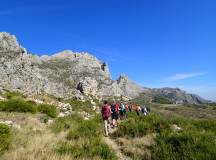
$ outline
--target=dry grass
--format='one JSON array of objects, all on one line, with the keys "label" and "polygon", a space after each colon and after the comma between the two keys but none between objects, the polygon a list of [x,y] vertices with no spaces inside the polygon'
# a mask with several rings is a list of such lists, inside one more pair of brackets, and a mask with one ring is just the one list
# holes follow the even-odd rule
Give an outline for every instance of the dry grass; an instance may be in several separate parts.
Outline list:
[{"label": "dry grass", "polygon": [[57,160],[61,159],[62,160],[67,160],[71,159],[70,156],[66,155],[62,155],[62,156],[55,152],[56,145],[63,140],[67,133],[62,132],[58,134],[55,134],[51,132],[47,125],[41,122],[41,119],[43,115],[39,114],[36,115],[19,113],[6,113],[0,112],[1,121],[2,120],[11,120],[15,122],[18,127],[14,127],[12,128],[13,138],[12,145],[11,147],[0,159],[5,160]]},{"label": "dry grass", "polygon": [[216,117],[216,109],[215,111],[216,106],[205,105],[197,106],[193,105],[189,106],[185,105],[176,105],[170,104],[161,105],[163,104],[158,105],[154,105],[154,103],[151,107],[151,110],[157,113],[162,113],[163,115],[177,117],[183,117],[199,119],[215,119]]},{"label": "dry grass", "polygon": [[146,160],[150,160],[152,159],[151,154],[151,149],[150,149],[154,144],[154,135],[148,135],[143,137],[130,139],[123,138],[119,138],[116,140],[118,144],[119,144],[121,149],[124,154],[132,158],[133,159]]}]

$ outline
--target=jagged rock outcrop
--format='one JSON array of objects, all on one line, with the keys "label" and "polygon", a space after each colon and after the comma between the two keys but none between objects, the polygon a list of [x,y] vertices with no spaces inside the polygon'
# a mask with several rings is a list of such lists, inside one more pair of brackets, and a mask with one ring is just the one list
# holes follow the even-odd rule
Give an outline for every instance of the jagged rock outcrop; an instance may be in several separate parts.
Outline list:
[{"label": "jagged rock outcrop", "polygon": [[29,54],[17,41],[15,36],[2,32],[0,35],[0,72],[2,73],[0,76],[0,87],[9,90],[18,90],[26,94],[31,95],[44,93],[54,95],[60,97],[70,97],[82,94],[102,97],[103,96],[121,96],[121,95],[133,97],[137,96],[138,94],[142,92],[142,87],[136,85],[125,77],[121,77],[116,81],[112,80],[107,63],[99,61],[97,58],[87,53],[78,53],[67,50],[57,53],[52,56],[45,55],[40,57],[35,55]]}]

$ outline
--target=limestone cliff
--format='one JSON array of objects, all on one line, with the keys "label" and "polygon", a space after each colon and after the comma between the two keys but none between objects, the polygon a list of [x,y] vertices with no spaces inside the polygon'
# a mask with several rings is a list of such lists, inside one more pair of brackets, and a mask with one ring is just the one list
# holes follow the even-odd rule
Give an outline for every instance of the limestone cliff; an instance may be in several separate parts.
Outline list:
[{"label": "limestone cliff", "polygon": [[8,33],[2,32],[0,35],[0,86],[5,89],[10,90],[17,90],[25,93],[26,94],[38,94],[45,93],[61,97],[72,97],[81,94],[99,96],[99,97],[106,96],[125,96],[134,97],[143,91],[143,87],[139,86],[125,78],[120,77],[117,81],[112,80],[109,70],[108,64],[100,61],[95,57],[87,53],[78,53],[67,50],[55,54],[51,56],[44,55],[40,57],[29,53],[17,42],[16,37]]}]

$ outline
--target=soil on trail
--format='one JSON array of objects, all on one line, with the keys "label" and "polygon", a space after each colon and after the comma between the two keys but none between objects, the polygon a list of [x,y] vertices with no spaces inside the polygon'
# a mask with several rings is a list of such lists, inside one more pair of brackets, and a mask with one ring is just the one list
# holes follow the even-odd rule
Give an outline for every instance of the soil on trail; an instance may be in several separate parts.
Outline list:
[{"label": "soil on trail", "polygon": [[[107,145],[115,151],[118,158],[118,160],[130,160],[132,159],[123,154],[120,148],[116,142],[112,138],[108,137],[104,137],[104,140]],[[117,129],[110,129],[110,133],[112,133]]]}]

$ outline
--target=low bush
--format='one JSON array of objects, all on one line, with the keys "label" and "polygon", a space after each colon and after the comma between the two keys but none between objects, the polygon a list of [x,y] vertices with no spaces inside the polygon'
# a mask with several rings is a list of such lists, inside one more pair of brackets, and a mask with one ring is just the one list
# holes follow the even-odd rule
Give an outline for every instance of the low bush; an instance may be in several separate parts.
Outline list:
[{"label": "low bush", "polygon": [[193,160],[193,159],[200,160],[206,159],[210,160],[214,160],[216,155],[216,153],[215,146],[216,148],[215,139],[215,135],[206,133],[204,134],[187,132],[177,133],[173,133],[165,132],[156,137],[156,145],[154,148],[154,159],[157,160],[180,160],[184,159]]},{"label": "low bush", "polygon": [[31,103],[27,102],[20,98],[15,98],[17,99],[10,99],[1,103],[0,111],[1,109],[1,111],[12,112],[29,112],[34,114],[34,112],[35,114],[37,110],[36,106],[32,105]]},{"label": "low bush", "polygon": [[96,159],[113,160],[117,160],[117,158],[115,154],[102,140],[98,138],[94,138],[94,139],[85,140],[84,142],[76,143],[72,144],[68,142],[66,142],[59,144],[59,146],[57,150],[60,154],[70,154],[72,158],[77,159]]},{"label": "low bush", "polygon": [[16,92],[7,92],[3,94],[4,97],[8,99],[17,98],[24,98],[24,95],[20,94],[22,93]]},{"label": "low bush", "polygon": [[166,120],[161,117],[154,114],[151,114],[151,116],[143,117],[139,117],[132,113],[132,114],[129,115],[129,119],[121,123],[117,131],[112,134],[113,137],[130,137],[132,138],[137,137],[141,137],[150,133],[160,133],[162,130],[170,128],[169,127],[169,125]]},{"label": "low bush", "polygon": [[79,122],[79,126],[69,132],[67,138],[69,140],[75,140],[81,138],[86,138],[86,137],[90,139],[94,138],[96,135],[99,136],[102,134],[101,129],[102,128],[101,123],[94,120],[86,121],[82,120]]},{"label": "low bush", "polygon": [[73,108],[73,110],[78,111],[85,111],[89,113],[93,112],[91,106],[92,106],[90,100],[82,101],[78,100],[74,98],[72,99],[67,100],[68,104],[69,102]]},{"label": "low bush", "polygon": [[56,133],[58,133],[62,131],[69,130],[73,128],[78,125],[79,125],[80,122],[82,122],[82,118],[79,116],[75,114],[74,115],[70,115],[70,116],[63,117],[56,119],[52,125],[51,126],[52,131]]},{"label": "low bush", "polygon": [[1,124],[0,125],[0,156],[5,150],[9,149],[9,147],[11,143],[11,133],[10,129],[7,125]]},{"label": "low bush", "polygon": [[52,118],[56,118],[57,117],[59,112],[56,106],[45,104],[41,104],[43,105],[38,106],[38,111],[42,113],[46,114],[50,117]]},{"label": "low bush", "polygon": [[72,116],[57,119],[52,126],[52,128],[54,132],[58,132],[66,130],[70,130],[67,136],[66,137],[66,141],[59,144],[57,148],[57,152],[60,154],[69,154],[72,158],[73,159],[103,159],[108,160],[117,159],[115,154],[107,145],[102,139],[102,121],[100,116],[96,116],[92,119],[88,121],[82,120],[84,119],[77,115],[70,115]]},{"label": "low bush", "polygon": [[[152,114],[146,117],[139,117],[132,114],[129,115],[129,119],[121,123],[117,131],[113,133],[113,137],[117,138],[122,137],[128,138],[144,137],[145,135],[149,135],[156,134],[154,140],[156,144],[151,147],[152,153],[152,159],[159,160],[180,160],[184,159],[191,160],[195,159],[198,160],[206,159],[210,160],[214,160],[216,156],[216,122],[213,120],[198,120],[181,118],[167,117],[163,117],[160,115]],[[173,124],[175,124],[182,129],[180,131],[176,131],[172,129]]]},{"label": "low bush", "polygon": [[157,96],[154,97],[153,102],[163,104],[172,104],[172,102],[167,98],[166,97],[157,95]]}]

